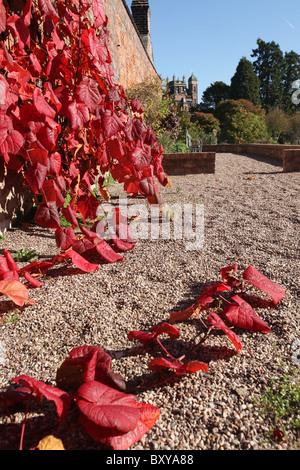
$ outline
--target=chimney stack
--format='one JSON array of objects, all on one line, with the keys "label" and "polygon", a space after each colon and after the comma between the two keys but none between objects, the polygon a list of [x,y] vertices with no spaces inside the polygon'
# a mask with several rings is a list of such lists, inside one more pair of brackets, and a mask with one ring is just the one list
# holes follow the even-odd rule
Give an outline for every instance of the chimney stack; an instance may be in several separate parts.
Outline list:
[{"label": "chimney stack", "polygon": [[150,23],[151,13],[149,4],[148,0],[133,0],[131,4],[132,15],[133,19],[145,48],[152,62],[153,62],[153,53],[151,40],[151,36]]}]

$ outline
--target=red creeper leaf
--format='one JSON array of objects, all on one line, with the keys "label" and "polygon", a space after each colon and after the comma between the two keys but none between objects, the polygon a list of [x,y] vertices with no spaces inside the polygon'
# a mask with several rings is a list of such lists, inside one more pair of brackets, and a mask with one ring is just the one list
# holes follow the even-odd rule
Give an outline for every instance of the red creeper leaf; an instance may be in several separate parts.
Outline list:
[{"label": "red creeper leaf", "polygon": [[63,251],[65,251],[69,249],[77,240],[75,233],[72,227],[67,227],[65,228],[61,228],[57,229],[55,233],[56,243],[59,248]]},{"label": "red creeper leaf", "polygon": [[14,130],[11,118],[0,113],[0,154],[2,153],[5,159],[8,160],[9,153],[15,155],[20,150],[24,143],[24,139],[22,135],[18,131]]},{"label": "red creeper leaf", "polygon": [[270,296],[275,304],[278,304],[285,296],[285,292],[283,288],[270,280],[252,266],[250,266],[243,272],[243,279],[257,288],[266,293]]},{"label": "red creeper leaf", "polygon": [[92,0],[93,14],[94,12],[95,20],[94,27],[97,28],[101,27],[102,26],[106,23],[107,19],[102,1],[100,0]]},{"label": "red creeper leaf", "polygon": [[58,367],[56,380],[59,387],[70,386],[77,388],[85,382],[88,382],[94,380],[109,386],[123,391],[126,389],[126,385],[123,379],[120,375],[116,374],[111,371],[111,357],[105,351],[98,347],[92,346],[80,346],[82,347],[75,348],[69,353],[69,357]]},{"label": "red creeper leaf", "polygon": [[127,336],[130,341],[137,340],[142,344],[150,344],[156,341],[159,336],[163,334],[168,334],[171,340],[175,340],[180,336],[180,332],[177,328],[172,325],[168,323],[163,323],[151,328],[152,333],[149,333],[141,331],[133,331],[129,332]]},{"label": "red creeper leaf", "polygon": [[56,111],[49,105],[42,94],[41,90],[39,88],[35,88],[34,92],[33,93],[33,101],[36,108],[41,115],[47,117],[54,119],[56,115]]},{"label": "red creeper leaf", "polygon": [[201,309],[198,304],[194,304],[189,307],[188,308],[178,312],[172,312],[170,315],[169,320],[171,323],[175,323],[177,321],[183,321],[188,320],[188,319],[198,315],[200,313]]},{"label": "red creeper leaf", "polygon": [[234,276],[237,271],[238,267],[235,263],[234,265],[222,268],[220,273],[224,283],[229,286],[234,287],[241,287],[242,283],[241,281]]},{"label": "red creeper leaf", "polygon": [[160,414],[158,409],[152,405],[142,404],[138,403],[133,395],[128,395],[110,388],[105,385],[94,381],[92,381],[81,386],[77,393],[77,405],[80,411],[80,421],[86,431],[93,439],[111,447],[116,450],[125,450],[139,440],[154,424],[157,420]]},{"label": "red creeper leaf", "polygon": [[13,379],[15,383],[22,385],[26,388],[30,389],[36,399],[41,403],[43,397],[50,401],[54,401],[56,406],[58,416],[61,420],[67,412],[68,407],[69,403],[69,395],[65,392],[55,387],[45,384],[44,382],[38,381],[30,377],[25,375],[21,375]]},{"label": "red creeper leaf", "polygon": [[42,188],[45,181],[45,179],[47,175],[47,166],[45,166],[40,163],[35,163],[35,164],[29,167],[28,168],[25,173],[25,178],[27,182],[31,188],[34,193],[37,194],[41,188]]},{"label": "red creeper leaf", "polygon": [[26,286],[19,281],[15,280],[0,280],[0,293],[9,297],[16,305],[20,306],[24,306],[25,303],[30,303],[28,304],[32,305],[36,302],[29,298],[28,290],[27,290]]},{"label": "red creeper leaf", "polygon": [[0,33],[3,33],[6,29],[6,12],[5,8],[3,4],[3,0],[0,0]]},{"label": "red creeper leaf", "polygon": [[144,403],[137,403],[137,406],[140,411],[140,416],[137,425],[135,429],[125,434],[105,439],[105,438],[101,440],[102,443],[116,450],[126,450],[137,442],[145,434],[149,431],[160,417],[160,412],[158,408],[152,405]]},{"label": "red creeper leaf", "polygon": [[133,112],[137,112],[137,113],[141,114],[143,113],[143,109],[141,104],[139,100],[137,98],[133,98],[131,102],[131,107]]},{"label": "red creeper leaf", "polygon": [[159,335],[165,334],[169,335],[169,336],[172,341],[179,338],[180,336],[180,331],[174,326],[168,323],[164,322],[164,323],[158,325],[151,328],[151,332],[152,330],[156,335],[157,336],[161,336]]},{"label": "red creeper leaf", "polygon": [[85,103],[78,103],[74,100],[68,107],[67,111],[67,115],[70,119],[72,128],[75,130],[77,130],[84,126],[89,120],[90,118],[88,108]]},{"label": "red creeper leaf", "polygon": [[265,333],[269,333],[271,329],[254,311],[251,306],[251,305],[237,295],[232,297],[232,300],[236,303],[231,303],[226,306],[223,312],[226,319],[231,325],[248,330],[259,331]]},{"label": "red creeper leaf", "polygon": [[81,214],[83,218],[84,223],[86,223],[86,219],[90,219],[94,220],[97,216],[100,203],[96,197],[92,195],[88,196],[84,195],[78,198],[76,204],[76,208]]},{"label": "red creeper leaf", "polygon": [[207,374],[209,366],[207,364],[200,361],[189,361],[184,364],[180,361],[177,360],[173,361],[168,360],[164,358],[153,358],[148,365],[149,370],[158,371],[169,368],[175,371],[176,375],[182,375],[188,373],[194,373],[201,370]]},{"label": "red creeper leaf", "polygon": [[134,330],[130,332],[129,332],[127,336],[130,341],[136,340],[145,345],[150,344],[156,341],[157,336],[155,333],[151,333],[140,331]]},{"label": "red creeper leaf", "polygon": [[85,272],[93,272],[99,269],[99,266],[95,264],[90,263],[86,260],[78,253],[71,249],[63,253],[60,254],[55,257],[55,261],[61,262],[63,260],[71,259],[73,264],[79,268],[81,270]]},{"label": "red creeper leaf", "polygon": [[95,111],[98,107],[101,101],[101,96],[99,90],[98,83],[94,79],[85,76],[80,83],[78,89],[78,96],[81,103],[85,103],[91,111]]},{"label": "red creeper leaf", "polygon": [[[132,431],[137,425],[140,413],[136,404],[136,398],[132,395],[127,395],[121,392],[115,390],[97,381],[89,381],[81,386],[77,392],[77,405],[80,411],[80,420],[86,430],[93,438],[97,440],[101,437],[114,436]],[[97,431],[96,436],[94,431]]]},{"label": "red creeper leaf", "polygon": [[34,221],[38,224],[44,226],[48,228],[57,229],[61,227],[59,214],[57,208],[56,203],[55,201],[51,201],[46,204],[47,203],[41,203],[39,206],[34,218]]},{"label": "red creeper leaf", "polygon": [[208,323],[209,323],[214,327],[218,329],[221,329],[230,339],[238,352],[242,349],[242,345],[238,337],[230,328],[226,326],[222,319],[215,313],[213,312],[209,312],[209,316],[207,318]]},{"label": "red creeper leaf", "polygon": [[49,18],[49,19],[54,20],[59,19],[59,17],[53,5],[53,1],[51,0],[38,0],[38,4],[41,11],[45,13]]}]

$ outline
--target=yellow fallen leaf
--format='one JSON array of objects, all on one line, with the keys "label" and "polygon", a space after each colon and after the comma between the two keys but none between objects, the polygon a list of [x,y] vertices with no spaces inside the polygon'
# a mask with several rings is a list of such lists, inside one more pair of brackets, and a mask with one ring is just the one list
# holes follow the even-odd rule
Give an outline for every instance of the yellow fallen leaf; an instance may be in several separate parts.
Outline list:
[{"label": "yellow fallen leaf", "polygon": [[48,435],[50,436],[47,436],[40,441],[37,447],[38,450],[65,450],[65,449],[61,440],[56,438],[52,435]]}]

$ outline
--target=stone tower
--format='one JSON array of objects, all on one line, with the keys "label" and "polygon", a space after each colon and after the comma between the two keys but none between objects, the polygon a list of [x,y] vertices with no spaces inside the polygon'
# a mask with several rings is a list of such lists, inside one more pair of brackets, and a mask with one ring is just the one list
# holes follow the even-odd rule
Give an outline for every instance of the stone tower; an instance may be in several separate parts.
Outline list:
[{"label": "stone tower", "polygon": [[150,22],[151,14],[150,8],[148,0],[133,0],[131,4],[131,8],[132,14],[133,19],[142,41],[147,52],[153,64],[154,61],[153,58],[153,52],[151,38]]},{"label": "stone tower", "polygon": [[188,81],[188,86],[189,94],[192,98],[193,102],[193,106],[197,106],[198,102],[198,81],[196,77],[192,74]]},{"label": "stone tower", "polygon": [[197,78],[193,74],[188,80],[188,86],[186,82],[186,78],[184,75],[181,81],[178,77],[177,80],[174,73],[172,81],[168,81],[167,85],[169,93],[173,97],[175,101],[180,107],[184,111],[190,111],[198,106],[198,82]]}]

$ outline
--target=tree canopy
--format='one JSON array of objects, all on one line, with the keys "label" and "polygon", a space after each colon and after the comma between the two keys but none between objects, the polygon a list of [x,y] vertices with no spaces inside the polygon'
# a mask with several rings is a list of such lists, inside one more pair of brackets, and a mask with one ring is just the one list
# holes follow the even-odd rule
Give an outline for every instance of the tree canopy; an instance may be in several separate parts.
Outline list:
[{"label": "tree canopy", "polygon": [[257,41],[257,48],[253,50],[252,56],[255,60],[253,64],[254,69],[260,81],[260,89],[261,103],[265,109],[276,106],[282,107],[284,100],[284,87],[283,83],[285,70],[285,62],[284,55],[279,46],[274,41],[270,42],[266,42],[259,38]]},{"label": "tree canopy", "polygon": [[213,83],[203,92],[202,99],[200,106],[200,111],[207,112],[213,112],[220,101],[224,101],[230,98],[230,86],[222,81],[217,81]]},{"label": "tree canopy", "polygon": [[254,70],[252,63],[244,57],[240,61],[238,65],[235,73],[231,80],[231,84],[230,95],[231,99],[243,99],[248,100],[257,105],[261,104],[260,93],[260,83],[259,79]]}]

